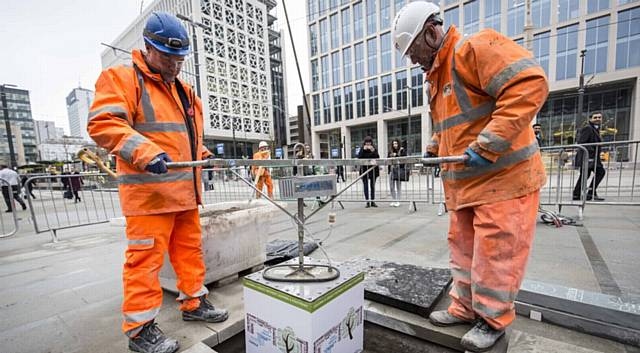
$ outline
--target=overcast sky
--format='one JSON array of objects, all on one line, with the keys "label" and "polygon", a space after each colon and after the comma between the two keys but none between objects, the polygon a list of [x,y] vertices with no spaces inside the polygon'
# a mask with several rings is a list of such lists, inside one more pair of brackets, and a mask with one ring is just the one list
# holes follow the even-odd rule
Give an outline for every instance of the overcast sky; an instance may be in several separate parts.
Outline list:
[{"label": "overcast sky", "polygon": [[[106,48],[99,43],[111,43],[140,13],[141,0],[2,0],[0,14],[0,36],[2,43],[0,58],[0,84],[14,84],[30,91],[32,114],[35,120],[52,120],[69,132],[65,98],[73,88],[80,86],[93,90],[95,81],[101,70],[100,53]],[[287,0],[287,7],[305,85],[308,92],[308,75],[306,27],[304,1],[296,0]],[[278,25],[285,30],[286,69],[289,113],[296,114],[295,106],[302,103],[302,95],[280,0],[278,0]],[[145,0],[145,6],[151,4],[152,0]]]}]

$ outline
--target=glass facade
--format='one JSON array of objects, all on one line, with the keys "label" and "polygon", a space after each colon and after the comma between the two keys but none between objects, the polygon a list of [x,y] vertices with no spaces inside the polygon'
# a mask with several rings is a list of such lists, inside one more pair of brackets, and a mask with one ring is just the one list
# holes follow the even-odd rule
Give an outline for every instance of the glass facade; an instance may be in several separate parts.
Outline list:
[{"label": "glass facade", "polygon": [[632,9],[618,12],[618,20],[616,48],[616,69],[623,69],[640,65],[640,6]]},{"label": "glass facade", "polygon": [[316,94],[312,96],[314,111],[314,125],[317,126],[321,124],[320,113],[320,99],[319,94]]},{"label": "glass facade", "polygon": [[391,9],[390,0],[380,0],[380,30],[384,30],[388,28],[389,28],[391,20]]},{"label": "glass facade", "polygon": [[329,65],[329,57],[330,56],[326,55],[321,58],[321,74],[322,88],[325,89],[329,87],[330,86],[329,77],[330,66]]},{"label": "glass facade", "polygon": [[533,36],[533,51],[536,59],[544,70],[547,75],[549,75],[549,60],[550,48],[549,46],[550,32],[544,32]]},{"label": "glass facade", "polygon": [[479,31],[479,0],[474,0],[463,5],[464,17],[464,26],[463,33],[466,35],[475,33]]},{"label": "glass facade", "polygon": [[333,53],[332,53],[331,57],[332,63],[332,75],[333,85],[337,85],[341,84],[340,76],[340,52],[338,51]]},{"label": "glass facade", "polygon": [[422,69],[418,67],[411,69],[411,106],[414,107],[423,106],[423,89],[424,75]]},{"label": "glass facade", "polygon": [[354,116],[353,111],[353,97],[352,86],[345,86],[343,89],[344,93],[345,107],[345,119],[348,120],[352,120]]},{"label": "glass facade", "polygon": [[334,118],[336,122],[342,121],[342,115],[341,94],[341,90],[339,89],[334,89],[333,92],[334,117]]},{"label": "glass facade", "polygon": [[324,123],[327,124],[331,123],[331,111],[330,92],[328,91],[322,93],[323,109],[323,113]]},{"label": "glass facade", "polygon": [[380,37],[381,67],[381,72],[383,73],[392,70],[392,59],[391,36],[390,31],[381,35]]},{"label": "glass facade", "polygon": [[362,38],[363,36],[363,26],[364,26],[362,6],[362,2],[359,2],[353,5],[353,14],[354,36],[354,40],[358,40]]},{"label": "glass facade", "polygon": [[378,74],[377,66],[377,53],[378,55],[377,46],[377,38],[372,38],[367,41],[367,76],[373,76]]},{"label": "glass facade", "polygon": [[342,13],[342,40],[345,45],[351,41],[351,34],[350,27],[351,23],[350,18],[350,8],[345,8],[347,9],[342,10],[341,15]]},{"label": "glass facade", "polygon": [[558,0],[558,22],[562,22],[579,17],[579,0]]},{"label": "glass facade", "polygon": [[447,29],[448,31],[449,26],[454,25],[458,28],[460,27],[459,24],[459,7],[455,7],[444,11],[444,23],[443,27],[446,33]]},{"label": "glass facade", "polygon": [[608,9],[609,7],[609,0],[588,0],[587,3],[587,10],[589,14],[597,12]]},{"label": "glass facade", "polygon": [[556,65],[556,80],[562,80],[576,77],[577,42],[578,28],[578,24],[569,26],[558,29],[557,38],[557,52],[556,56],[557,60]]},{"label": "glass facade", "polygon": [[407,108],[407,76],[406,71],[400,71],[395,74],[396,80],[396,110],[402,110]]},{"label": "glass facade", "polygon": [[370,136],[373,140],[374,146],[378,147],[377,130],[377,126],[374,122],[373,124],[368,124],[362,125],[355,127],[350,128],[351,142],[351,156],[355,158],[360,150],[365,137]]},{"label": "glass facade", "polygon": [[376,10],[376,0],[366,0],[367,22],[367,35],[371,35],[376,33],[377,29],[376,16],[377,11]]},{"label": "glass facade", "polygon": [[584,74],[591,74],[605,72],[607,67],[608,38],[609,32],[609,16],[605,16],[596,19],[590,20],[586,22],[587,27],[585,48],[587,51],[585,55]]},{"label": "glass facade", "polygon": [[336,14],[335,14],[330,17],[331,33],[331,49],[335,49],[340,47],[340,31],[338,15]]},{"label": "glass facade", "polygon": [[511,37],[516,35],[522,33],[524,28],[525,14],[524,0],[516,0],[512,1],[508,1],[507,20],[507,35]]},{"label": "glass facade", "polygon": [[532,18],[533,24],[535,28],[541,28],[549,26],[550,22],[551,15],[550,10],[551,4],[550,0],[532,0]]},{"label": "glass facade", "polygon": [[311,63],[312,83],[312,90],[316,92],[319,88],[319,81],[318,64],[317,60],[312,60]]},{"label": "glass facade", "polygon": [[378,100],[378,79],[376,78],[368,81],[369,99],[369,115],[374,115],[379,113]]},{"label": "glass facade", "polygon": [[329,36],[328,29],[328,23],[327,19],[322,19],[324,20],[320,20],[319,25],[320,23],[320,30],[319,28],[320,34],[320,52],[321,54],[327,52],[329,49],[328,34]]},{"label": "glass facade", "polygon": [[354,46],[355,56],[355,78],[356,80],[363,79],[364,77],[365,72],[364,57],[364,44],[361,42]]},{"label": "glass facade", "polygon": [[318,44],[317,29],[317,25],[314,24],[309,26],[309,40],[310,56],[316,56],[318,53]]},{"label": "glass facade", "polygon": [[485,0],[485,21],[484,28],[491,28],[499,32],[500,32],[501,23],[500,19],[501,13],[501,0]]},{"label": "glass facade", "polygon": [[351,51],[351,47],[346,47],[348,48],[343,49],[342,54],[343,52],[343,60],[344,82],[347,83],[351,81],[352,79],[352,64]]},{"label": "glass facade", "polygon": [[356,116],[357,118],[364,117],[365,115],[365,84],[364,82],[360,82],[356,84]]},{"label": "glass facade", "polygon": [[393,111],[393,102],[392,79],[392,75],[388,75],[382,76],[381,80],[382,94],[382,113],[386,112]]}]

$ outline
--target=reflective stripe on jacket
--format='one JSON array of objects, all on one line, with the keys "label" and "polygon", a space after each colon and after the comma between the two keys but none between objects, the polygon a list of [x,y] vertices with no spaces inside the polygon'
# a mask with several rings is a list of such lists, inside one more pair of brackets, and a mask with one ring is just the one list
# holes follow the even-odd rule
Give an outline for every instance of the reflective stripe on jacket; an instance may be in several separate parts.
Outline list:
[{"label": "reflective stripe on jacket", "polygon": [[485,167],[470,168],[461,163],[443,165],[442,172],[447,207],[454,210],[466,207],[511,199],[528,194],[543,187],[546,177],[535,136],[530,126],[532,120],[545,102],[548,92],[548,85],[545,73],[529,52],[508,38],[490,29],[485,30],[464,39],[454,26],[450,26],[428,77],[430,84],[430,103],[434,135],[433,141],[437,144],[437,154],[441,156],[462,155],[468,146],[493,163]]},{"label": "reflective stripe on jacket", "polygon": [[[191,87],[181,81],[191,106],[188,112],[183,109],[176,83],[166,84],[160,75],[151,71],[139,50],[132,52],[134,67],[117,66],[104,70],[96,82],[95,98],[89,112],[87,131],[98,145],[105,148],[117,157],[117,171],[122,211],[124,216],[136,216],[181,211],[197,208],[201,201],[200,168],[171,169],[165,174],[151,174],[144,169],[154,157],[163,152],[167,153],[173,161],[186,161],[202,159],[212,154],[203,146],[203,122],[201,102],[195,95]],[[191,128],[195,141],[188,136]]]}]

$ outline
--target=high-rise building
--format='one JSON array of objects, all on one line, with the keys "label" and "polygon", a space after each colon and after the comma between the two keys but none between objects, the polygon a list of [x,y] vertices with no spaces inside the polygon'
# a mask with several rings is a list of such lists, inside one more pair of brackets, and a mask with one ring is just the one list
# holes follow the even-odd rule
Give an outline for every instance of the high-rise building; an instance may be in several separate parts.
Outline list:
[{"label": "high-rise building", "polygon": [[35,129],[36,143],[39,145],[49,140],[57,139],[63,136],[58,134],[57,128],[54,121],[50,121],[34,120]]},{"label": "high-rise building", "polygon": [[122,52],[144,47],[142,32],[148,16],[154,11],[163,11],[184,16],[201,25],[194,26],[187,21],[184,22],[192,41],[192,53],[186,57],[180,77],[196,87],[202,98],[205,124],[205,144],[220,157],[251,155],[260,140],[273,141],[276,148],[286,143],[286,89],[280,43],[281,34],[274,29],[276,1],[272,0],[155,0],[111,45],[123,50],[107,49],[102,54],[102,66],[107,67],[130,62],[130,56]]},{"label": "high-rise building", "polygon": [[[3,97],[2,102],[6,101],[6,107],[2,106],[0,109],[7,108],[8,117],[11,133],[15,162],[19,165],[23,165],[29,163],[34,163],[37,159],[37,150],[33,119],[31,113],[29,91],[10,87],[2,85],[0,89]],[[0,163],[11,165],[11,161],[9,145],[9,136],[4,120],[0,125]],[[0,110],[0,116],[4,117],[2,110]]]},{"label": "high-rise building", "polygon": [[87,118],[89,113],[89,109],[93,101],[94,95],[93,91],[79,87],[72,90],[67,97],[66,100],[67,109],[71,136],[80,137],[87,141],[91,141],[87,131]]},{"label": "high-rise building", "polygon": [[[525,47],[530,44],[531,50],[548,75],[551,93],[536,120],[542,125],[546,145],[573,144],[576,131],[585,123],[589,112],[602,111],[605,117],[602,132],[605,141],[637,139],[640,135],[640,105],[638,99],[640,62],[640,2],[627,0],[611,1],[585,0],[532,0],[532,20],[531,43],[525,43],[525,0],[445,0],[438,3],[446,30],[452,24],[467,36],[485,28],[492,28],[508,36]],[[366,134],[372,136],[382,156],[387,152],[389,142],[395,138],[408,142],[408,152],[415,154],[423,153],[430,135],[428,105],[424,92],[424,75],[419,67],[408,66],[392,46],[391,28],[396,12],[406,4],[407,0],[364,0],[358,1],[330,0],[307,0],[307,14],[311,92],[312,136],[315,155],[328,156],[339,141],[347,141],[346,157],[354,156]],[[578,91],[582,50],[586,50],[584,61],[585,88],[582,115],[578,114]]]}]

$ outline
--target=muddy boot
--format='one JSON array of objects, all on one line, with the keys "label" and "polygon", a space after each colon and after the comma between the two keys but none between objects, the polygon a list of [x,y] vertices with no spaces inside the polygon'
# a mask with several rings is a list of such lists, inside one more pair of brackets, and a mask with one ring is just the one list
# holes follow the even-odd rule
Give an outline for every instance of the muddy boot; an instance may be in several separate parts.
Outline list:
[{"label": "muddy boot", "polygon": [[432,312],[429,316],[429,320],[433,325],[443,327],[456,325],[467,324],[470,322],[454,316],[446,310],[442,310],[440,311],[436,311]]},{"label": "muddy boot", "polygon": [[477,321],[474,327],[463,336],[461,340],[461,345],[466,349],[473,352],[483,352],[489,350],[504,334],[504,330],[496,330],[489,326],[484,320],[481,319]]},{"label": "muddy boot", "polygon": [[224,309],[216,309],[206,298],[206,296],[202,296],[200,299],[200,306],[192,311],[183,311],[182,316],[184,321],[203,321],[212,323],[216,323],[225,321],[228,317],[228,311]]},{"label": "muddy boot", "polygon": [[131,351],[145,353],[173,353],[179,350],[179,344],[177,340],[165,336],[154,321],[150,321],[144,325],[142,329],[138,335],[129,339],[129,348]]}]

